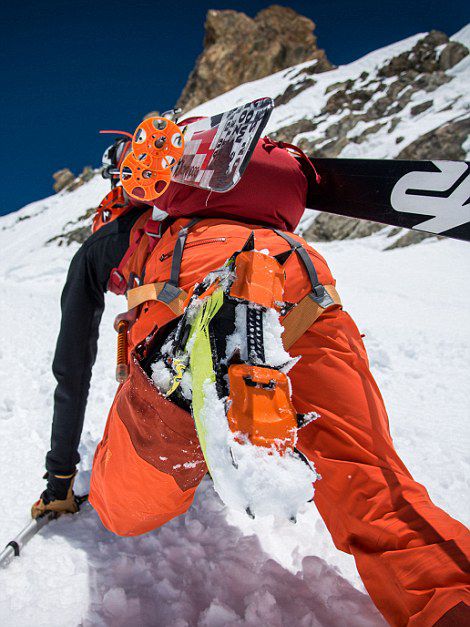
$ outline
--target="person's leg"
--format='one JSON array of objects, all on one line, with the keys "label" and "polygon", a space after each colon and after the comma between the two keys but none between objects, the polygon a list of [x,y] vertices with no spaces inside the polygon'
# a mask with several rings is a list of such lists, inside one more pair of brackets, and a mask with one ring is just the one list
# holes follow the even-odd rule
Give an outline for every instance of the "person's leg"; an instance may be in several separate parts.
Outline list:
[{"label": "person's leg", "polygon": [[316,483],[315,502],[338,548],[354,555],[360,575],[371,597],[386,619],[393,625],[434,625],[447,611],[462,602],[461,611],[469,612],[470,583],[469,576],[470,534],[466,528],[432,503],[424,487],[415,482],[395,451],[389,431],[388,420],[381,395],[370,371],[366,353],[359,332],[348,314],[337,308],[325,313],[299,340],[289,352],[303,357],[291,372],[294,405],[299,412],[317,411],[321,417],[299,432],[299,447],[314,463],[322,479]]},{"label": "person's leg", "polygon": [[138,364],[131,358],[131,370],[129,378],[119,389],[112,405],[103,437],[95,453],[90,490],[90,502],[97,511],[104,525],[116,534],[125,536],[142,534],[164,524],[187,510],[193,501],[195,490],[207,471],[191,415],[162,396]]}]

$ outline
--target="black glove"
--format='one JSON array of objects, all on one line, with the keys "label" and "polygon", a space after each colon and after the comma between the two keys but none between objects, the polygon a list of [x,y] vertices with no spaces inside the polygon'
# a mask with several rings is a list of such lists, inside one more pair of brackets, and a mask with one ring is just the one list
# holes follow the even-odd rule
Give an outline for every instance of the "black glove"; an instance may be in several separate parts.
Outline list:
[{"label": "black glove", "polygon": [[47,504],[54,500],[65,500],[70,487],[73,484],[76,473],[76,471],[70,475],[55,475],[49,472],[46,472],[43,478],[48,480],[46,488],[41,495],[41,499]]}]

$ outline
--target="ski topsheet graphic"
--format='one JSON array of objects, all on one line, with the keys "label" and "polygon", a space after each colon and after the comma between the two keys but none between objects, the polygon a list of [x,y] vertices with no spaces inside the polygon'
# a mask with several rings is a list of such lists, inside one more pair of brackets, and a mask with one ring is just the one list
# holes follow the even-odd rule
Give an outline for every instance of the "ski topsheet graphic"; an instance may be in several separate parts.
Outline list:
[{"label": "ski topsheet graphic", "polygon": [[147,118],[137,128],[132,137],[132,150],[124,159],[120,169],[120,178],[125,191],[133,198],[146,202],[151,202],[164,193],[172,180],[181,183],[217,192],[226,192],[233,188],[241,178],[274,106],[272,98],[261,98],[226,112],[209,117],[183,120],[178,125],[170,118],[158,116]]},{"label": "ski topsheet graphic", "polygon": [[211,117],[200,119],[186,126],[184,133],[185,145],[183,155],[172,175],[174,181],[218,192],[225,192],[233,188],[242,176],[260,136],[266,125],[274,106],[272,98],[262,98],[225,112]]},{"label": "ski topsheet graphic", "polygon": [[418,161],[309,158],[321,177],[320,184],[310,184],[306,207],[317,210],[412,229],[463,240],[470,241],[470,163],[450,161]]}]

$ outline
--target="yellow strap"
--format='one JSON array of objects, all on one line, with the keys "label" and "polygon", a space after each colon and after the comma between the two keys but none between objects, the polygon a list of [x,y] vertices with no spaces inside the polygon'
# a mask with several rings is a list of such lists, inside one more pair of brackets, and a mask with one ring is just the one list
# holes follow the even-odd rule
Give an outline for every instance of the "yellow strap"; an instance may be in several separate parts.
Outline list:
[{"label": "yellow strap", "polygon": [[284,329],[282,336],[284,348],[288,350],[307,330],[320,316],[325,310],[335,305],[341,306],[341,300],[334,286],[332,285],[325,285],[324,287],[333,300],[332,304],[325,308],[322,307],[311,298],[309,294],[304,297],[285,317],[282,322]]},{"label": "yellow strap", "polygon": [[179,359],[174,359],[173,364],[172,364],[177,373],[174,376],[172,384],[168,391],[166,392],[165,397],[169,397],[179,386],[183,377],[184,373],[186,369],[186,364]]},{"label": "yellow strap", "polygon": [[[165,282],[156,282],[142,285],[132,289],[128,290],[127,294],[128,306],[128,311],[148,301],[155,301],[160,300],[159,296],[166,284]],[[184,310],[183,305],[184,301],[186,300],[187,294],[184,290],[180,290],[177,296],[170,302],[161,301],[169,307],[176,316],[182,315]]]}]

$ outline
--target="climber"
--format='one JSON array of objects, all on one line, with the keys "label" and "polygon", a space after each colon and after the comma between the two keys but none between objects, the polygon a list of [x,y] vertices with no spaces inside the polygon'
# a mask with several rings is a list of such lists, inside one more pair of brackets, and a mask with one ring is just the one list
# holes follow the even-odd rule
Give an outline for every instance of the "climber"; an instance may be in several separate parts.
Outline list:
[{"label": "climber", "polygon": [[[129,324],[129,375],[117,391],[93,465],[90,500],[108,529],[123,536],[145,533],[187,510],[206,471],[189,408],[163,397],[148,377],[148,361],[184,312],[188,292],[241,248],[253,233],[256,250],[267,250],[272,257],[291,251],[285,262],[285,302],[298,303],[310,295],[318,307],[316,320],[292,338],[289,354],[300,359],[289,373],[293,403],[298,413],[316,412],[322,416],[299,431],[298,449],[313,463],[323,479],[317,482],[314,500],[338,548],[353,555],[367,591],[386,619],[393,625],[463,625],[469,619],[468,558],[470,551],[468,530],[432,503],[424,487],[415,482],[394,449],[382,397],[372,376],[360,333],[336,296],[335,282],[324,259],[293,232],[304,210],[309,174],[304,164],[271,141],[261,139],[240,183],[224,195],[172,183],[151,209],[134,208],[98,230],[83,246],[73,261],[62,300],[63,318],[53,367],[57,380],[51,451],[47,454],[48,485],[32,514],[49,509],[74,511],[72,485],[79,457],[77,451],[106,287],[128,295],[129,311],[119,318]],[[71,352],[72,336],[82,350]]]},{"label": "climber", "polygon": [[71,262],[61,300],[62,320],[53,363],[53,372],[57,382],[54,398],[54,409],[51,438],[51,448],[46,457],[46,488],[32,508],[33,517],[39,516],[46,510],[77,511],[78,507],[72,493],[72,487],[79,459],[78,448],[82,431],[92,367],[96,358],[98,331],[104,307],[104,296],[111,271],[119,263],[129,247],[129,232],[143,211],[143,207],[128,197],[119,182],[118,168],[130,148],[129,138],[119,137],[103,154],[103,176],[111,181],[111,190],[100,203],[93,220],[93,233],[80,248]]}]

